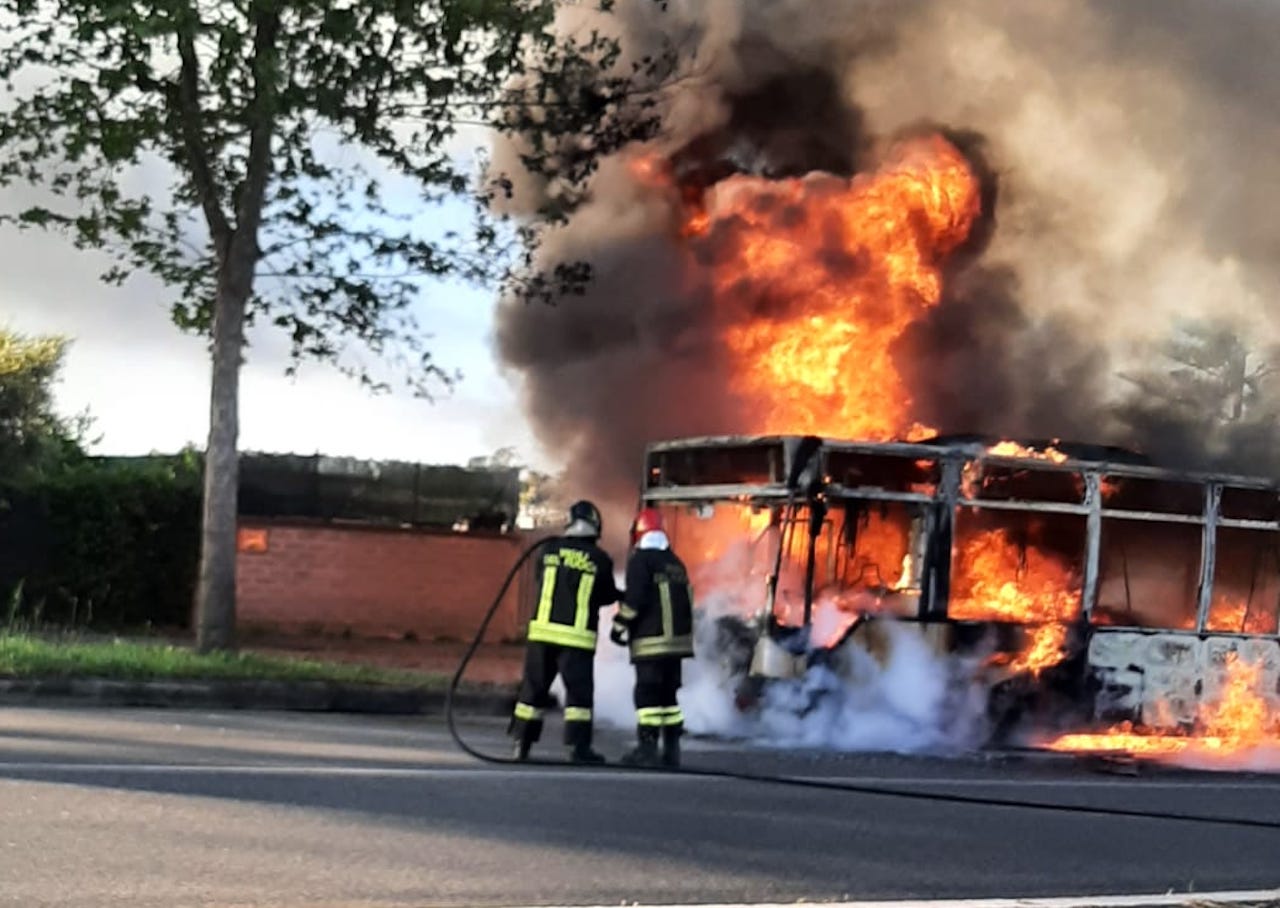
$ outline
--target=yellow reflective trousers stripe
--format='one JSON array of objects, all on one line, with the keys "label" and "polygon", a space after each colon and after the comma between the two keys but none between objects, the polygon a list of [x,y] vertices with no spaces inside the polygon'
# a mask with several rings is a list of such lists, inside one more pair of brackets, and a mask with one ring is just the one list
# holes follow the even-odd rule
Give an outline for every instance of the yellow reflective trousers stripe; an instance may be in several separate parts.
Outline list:
[{"label": "yellow reflective trousers stripe", "polygon": [[[544,714],[543,709],[519,701],[514,708],[514,717],[519,720],[532,721],[543,719]],[[565,707],[563,712],[564,720],[568,722],[590,722],[592,718],[592,709],[580,707]]]},{"label": "yellow reflective trousers stripe", "polygon": [[636,710],[637,722],[640,726],[660,727],[664,725],[667,709],[666,707],[652,707],[650,708],[640,708]]},{"label": "yellow reflective trousers stripe", "polygon": [[516,719],[531,721],[542,718],[543,714],[542,710],[531,705],[519,701],[514,708],[514,715]]},{"label": "yellow reflective trousers stripe", "polygon": [[640,708],[636,710],[637,724],[641,726],[652,727],[660,727],[678,725],[682,724],[684,720],[682,709],[678,706],[672,707],[652,707]]}]

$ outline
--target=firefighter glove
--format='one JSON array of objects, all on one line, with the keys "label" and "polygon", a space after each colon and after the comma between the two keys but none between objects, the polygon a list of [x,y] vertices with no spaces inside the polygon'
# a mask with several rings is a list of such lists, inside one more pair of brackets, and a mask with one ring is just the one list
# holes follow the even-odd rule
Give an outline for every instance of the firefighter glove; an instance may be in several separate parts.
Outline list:
[{"label": "firefighter glove", "polygon": [[616,620],[612,624],[610,635],[610,640],[617,645],[622,646],[627,646],[628,629],[626,625]]}]

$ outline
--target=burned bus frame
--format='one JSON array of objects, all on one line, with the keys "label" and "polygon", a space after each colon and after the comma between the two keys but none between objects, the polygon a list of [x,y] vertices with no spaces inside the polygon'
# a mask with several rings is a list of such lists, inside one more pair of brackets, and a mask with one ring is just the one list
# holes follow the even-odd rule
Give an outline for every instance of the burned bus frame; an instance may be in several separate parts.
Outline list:
[{"label": "burned bus frame", "polygon": [[[846,503],[894,503],[913,508],[922,519],[919,536],[924,540],[916,616],[898,616],[922,624],[960,624],[948,614],[956,517],[967,510],[1027,515],[1071,515],[1084,521],[1077,647],[1090,692],[1088,705],[1094,719],[1128,718],[1150,725],[1194,725],[1198,699],[1213,693],[1228,653],[1242,651],[1265,666],[1266,691],[1273,707],[1280,707],[1280,636],[1264,633],[1209,629],[1221,531],[1240,530],[1280,535],[1280,485],[1267,478],[1162,470],[1125,451],[1094,446],[1056,444],[997,445],[990,439],[939,439],[916,443],[839,441],[806,436],[680,438],[647,447],[641,497],[645,505],[702,507],[730,501],[761,509],[804,509],[810,514],[804,609],[805,625],[812,617],[815,547],[823,514]],[[1199,565],[1193,626],[1113,626],[1096,622],[1104,521],[1200,529]],[[761,629],[773,621],[776,574],[760,611]],[[1109,501],[1108,489],[1124,483],[1140,485],[1144,494]],[[1049,486],[1055,493],[1042,496],[1036,488]],[[1061,494],[1067,480],[1077,494]]]}]

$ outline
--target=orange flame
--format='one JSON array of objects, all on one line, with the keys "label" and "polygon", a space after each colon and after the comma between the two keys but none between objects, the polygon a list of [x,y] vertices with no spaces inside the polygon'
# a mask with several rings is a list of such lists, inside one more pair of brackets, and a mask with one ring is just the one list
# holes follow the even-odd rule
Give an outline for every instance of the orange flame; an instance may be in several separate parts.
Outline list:
[{"label": "orange flame", "polygon": [[846,578],[854,585],[891,590],[901,589],[910,579],[906,572],[910,566],[909,541],[910,526],[903,521],[872,512],[866,516],[865,522],[858,527],[855,550],[849,566],[846,570]]},{"label": "orange flame", "polygon": [[1280,730],[1266,700],[1259,692],[1262,685],[1262,664],[1242,661],[1236,653],[1230,653],[1226,660],[1223,686],[1219,697],[1201,705],[1198,717],[1198,735],[1145,732],[1127,721],[1100,734],[1066,734],[1046,743],[1048,749],[1067,752],[1120,752],[1138,756],[1160,757],[1190,752],[1212,755],[1229,754],[1270,742]]},{"label": "orange flame", "polygon": [[[921,440],[937,432],[919,421],[895,352],[908,330],[942,300],[942,266],[967,238],[982,209],[978,181],[961,153],[940,135],[901,143],[877,172],[847,180],[827,175],[777,181],[735,176],[706,190],[676,185],[669,162],[647,155],[629,164],[639,185],[665,188],[678,196],[676,231],[705,266],[729,369],[729,385],[749,415],[742,431],[812,434],[847,438]],[[962,539],[955,554],[950,616],[961,620],[1006,621],[1026,625],[1027,643],[1005,663],[1012,671],[1038,674],[1063,659],[1069,622],[1078,616],[1081,605],[1077,573],[1049,551],[1016,544],[1004,530],[987,530]],[[1261,742],[1276,733],[1276,724],[1258,690],[1261,668],[1230,657],[1220,697],[1202,703],[1197,736],[1148,733],[1127,723],[1098,735],[1064,735],[1046,745],[1055,750],[1120,751],[1156,755],[1198,750],[1214,754]],[[767,513],[753,514],[744,506],[693,531],[703,557],[700,572],[715,572],[717,585],[758,585],[772,571]],[[910,575],[906,525],[875,522],[864,528],[841,578],[857,590],[842,608],[863,607],[886,590],[901,590]],[[1242,601],[1224,596],[1212,603],[1210,630],[1275,633],[1275,616],[1251,612]],[[1038,450],[1004,440],[988,449],[991,456],[1027,457],[1062,463],[1070,458],[1055,447]],[[971,470],[963,476],[966,496],[979,491],[981,474]],[[1119,482],[1104,477],[1100,488],[1105,501],[1117,494]]]},{"label": "orange flame", "polygon": [[1245,598],[1219,594],[1212,601],[1206,627],[1209,631],[1230,633],[1263,634],[1269,635],[1277,633],[1276,610],[1257,603],[1251,605]]},{"label": "orange flame", "polygon": [[706,212],[689,212],[686,233],[705,233],[700,250],[709,258],[717,309],[727,324],[722,334],[732,362],[732,388],[754,414],[752,430],[877,439],[904,437],[918,439],[937,433],[911,418],[911,397],[894,361],[893,346],[910,325],[942,299],[942,262],[966,239],[980,211],[979,184],[964,156],[940,135],[904,142],[877,173],[846,180],[826,175],[778,181],[738,175],[714,186],[708,195]]},{"label": "orange flame", "polygon": [[668,529],[678,536],[681,551],[695,577],[701,569],[710,569],[729,555],[737,548],[745,549],[751,546],[770,525],[771,516],[768,510],[753,511],[749,505],[723,501],[706,519],[676,510],[667,516]]},{"label": "orange flame", "polygon": [[1030,639],[1027,645],[1008,663],[1009,670],[1014,673],[1026,673],[1037,676],[1047,669],[1061,662],[1065,655],[1065,648],[1067,628],[1060,624],[1051,624],[1029,628]]},{"label": "orange flame", "polygon": [[1004,530],[986,530],[975,534],[962,544],[956,557],[949,615],[960,620],[992,620],[1031,624],[1029,644],[1008,664],[1011,671],[1038,674],[1064,659],[1065,623],[1075,618],[1080,606],[1080,595],[1072,570],[1050,554],[1030,546],[1023,549],[1012,541]]},{"label": "orange flame", "polygon": [[1065,463],[1070,457],[1052,446],[1041,450],[1028,447],[1009,440],[1004,440],[988,448],[988,453],[995,456],[1041,459],[1056,463]]},{"label": "orange flame", "polygon": [[[964,243],[981,213],[980,183],[963,155],[941,135],[933,135],[901,142],[876,172],[846,179],[825,175],[775,181],[739,174],[702,191],[676,186],[670,166],[645,156],[632,162],[633,173],[642,185],[664,185],[678,194],[682,218],[677,230],[705,266],[730,370],[730,387],[750,415],[742,431],[812,434],[847,438],[920,440],[937,432],[919,421],[894,352],[907,331],[943,299],[942,269],[948,256]],[[1023,556],[1003,534],[989,533],[970,540],[963,553],[951,613],[962,618],[1031,623],[1027,648],[1012,661],[1013,669],[1037,673],[1061,659],[1067,620],[1080,606],[1071,571],[1049,556],[1031,550]],[[871,520],[859,530],[857,547],[839,571],[843,585],[860,591],[857,602],[902,589],[909,582],[908,526],[899,521]],[[1037,452],[1009,442],[991,448],[994,455],[1036,457],[1060,463],[1067,458],[1055,449]],[[705,527],[707,537],[741,534],[741,526]],[[825,548],[818,553],[818,564],[839,563]],[[722,549],[718,537],[705,551],[710,560]]]},{"label": "orange flame", "polygon": [[[732,177],[695,196],[681,190],[684,218],[679,230],[706,265],[729,364],[731,387],[751,415],[747,431],[916,441],[937,433],[914,418],[913,401],[895,359],[895,348],[909,328],[942,300],[942,265],[967,238],[981,211],[980,186],[965,157],[942,136],[909,139],[895,148],[879,171],[848,180],[822,175],[776,181],[747,176]],[[1012,669],[1037,673],[1060,660],[1067,630],[1059,625],[1079,607],[1070,571],[1048,556],[1029,551],[1024,559],[1004,535],[990,534],[973,539],[960,559],[961,577],[951,609],[956,617],[1033,623],[1027,648],[1012,661]],[[902,589],[909,580],[908,527],[900,522],[872,520],[860,529],[857,546],[842,572],[844,585],[877,595]],[[992,454],[1066,460],[1058,450],[1034,451],[1009,442],[992,447]],[[648,159],[635,163],[636,178],[648,184],[672,177]],[[827,563],[829,552],[822,550],[817,561]]]},{"label": "orange flame", "polygon": [[[1040,450],[1009,440],[1004,440],[987,448],[987,454],[994,456],[1003,457],[1035,459],[1060,464],[1069,461],[1070,457],[1053,446]],[[980,461],[972,461],[965,464],[961,476],[961,490],[964,497],[972,499],[979,497],[984,486],[982,465]],[[1081,496],[1084,490],[1083,480],[1078,480]]]}]

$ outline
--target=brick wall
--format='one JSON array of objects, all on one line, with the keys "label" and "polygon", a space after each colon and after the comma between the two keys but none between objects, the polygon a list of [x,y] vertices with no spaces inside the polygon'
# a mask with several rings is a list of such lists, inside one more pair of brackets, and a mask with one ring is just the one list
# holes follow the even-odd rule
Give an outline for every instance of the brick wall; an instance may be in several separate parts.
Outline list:
[{"label": "brick wall", "polygon": [[[470,640],[511,565],[531,539],[519,533],[505,536],[354,526],[342,526],[260,521],[242,518],[237,580],[239,626],[295,632],[350,633],[357,636],[414,636],[423,640],[445,639]],[[518,639],[527,617],[527,571],[513,583],[487,635],[488,640]]]}]

